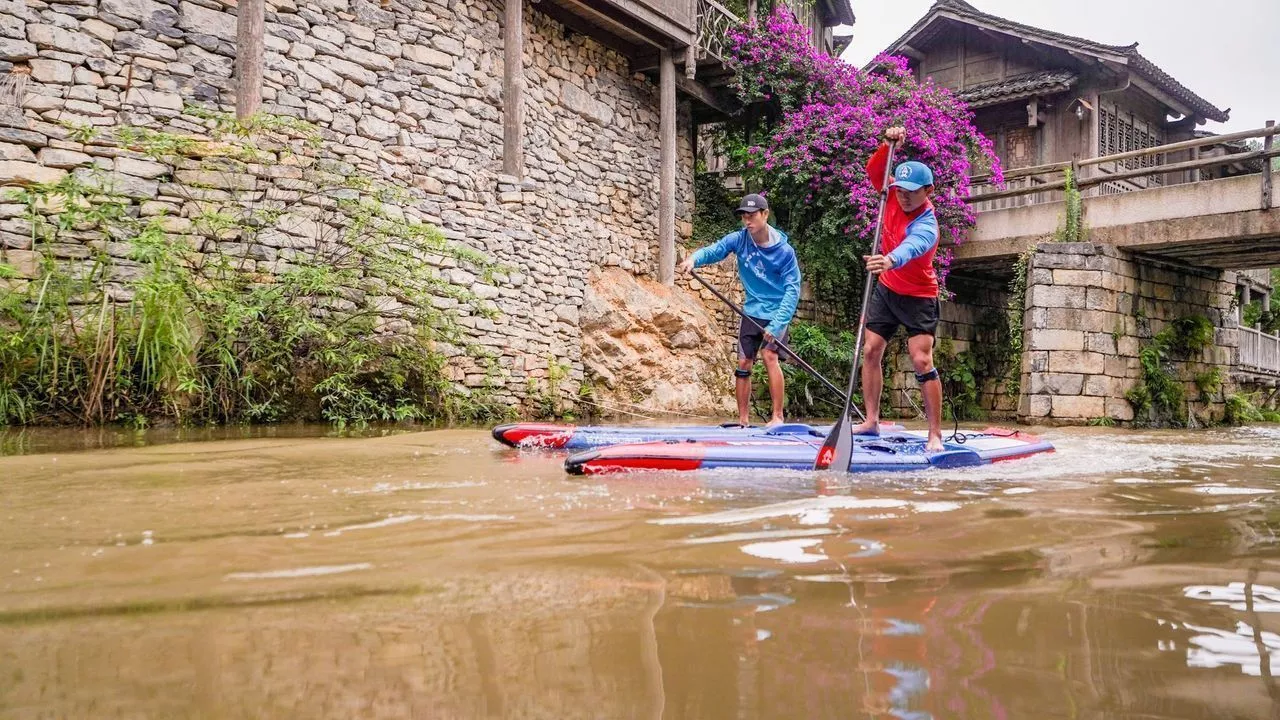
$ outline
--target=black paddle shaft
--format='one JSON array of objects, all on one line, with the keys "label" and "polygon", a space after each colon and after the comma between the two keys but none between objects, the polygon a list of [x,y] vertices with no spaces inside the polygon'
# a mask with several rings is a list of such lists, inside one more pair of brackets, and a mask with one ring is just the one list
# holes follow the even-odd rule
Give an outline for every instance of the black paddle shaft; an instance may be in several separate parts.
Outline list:
[{"label": "black paddle shaft", "polygon": [[[856,338],[851,373],[848,381],[845,407],[833,426],[815,461],[814,470],[823,470],[833,467],[846,471],[852,454],[852,439],[850,431],[845,426],[848,422],[849,411],[852,404],[851,400],[859,378],[862,356],[862,348],[865,331],[867,309],[876,278],[874,274],[867,272],[860,311],[858,331]],[[878,255],[883,221],[883,214],[889,191],[889,184],[894,152],[894,142],[890,142],[887,155],[870,255]]]},{"label": "black paddle shaft", "polygon": [[[846,402],[845,413],[849,405],[847,396],[843,395],[839,389],[800,357],[780,339],[775,338],[774,342],[792,358],[796,364]],[[690,272],[693,277],[746,321],[750,323],[762,332],[767,331],[756,320],[748,315],[727,297],[706,281],[696,272],[692,270]],[[861,412],[855,406],[854,410],[865,419]]]}]

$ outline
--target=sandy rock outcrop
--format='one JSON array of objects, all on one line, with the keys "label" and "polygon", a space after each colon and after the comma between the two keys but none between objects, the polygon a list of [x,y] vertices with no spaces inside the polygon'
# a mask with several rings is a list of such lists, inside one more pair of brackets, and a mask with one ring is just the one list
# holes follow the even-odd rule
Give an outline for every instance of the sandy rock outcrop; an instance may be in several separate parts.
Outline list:
[{"label": "sandy rock outcrop", "polygon": [[581,312],[582,355],[585,372],[595,389],[594,401],[604,406],[634,412],[665,411],[726,416],[733,414],[731,363],[724,338],[708,311],[692,296],[679,288],[672,288],[614,267],[592,271]]}]

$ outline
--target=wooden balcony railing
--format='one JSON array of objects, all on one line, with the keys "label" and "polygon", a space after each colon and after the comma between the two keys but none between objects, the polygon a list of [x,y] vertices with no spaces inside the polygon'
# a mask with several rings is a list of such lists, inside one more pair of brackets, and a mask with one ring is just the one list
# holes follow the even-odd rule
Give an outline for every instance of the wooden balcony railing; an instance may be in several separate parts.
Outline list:
[{"label": "wooden balcony railing", "polygon": [[[997,209],[992,201],[1038,195],[1045,200],[1061,199],[1055,192],[1066,188],[1066,179],[1035,182],[1041,176],[1059,175],[1072,168],[1077,188],[1082,189],[1145,177],[1215,167],[1258,160],[1263,160],[1260,176],[1262,209],[1270,209],[1272,193],[1272,158],[1280,157],[1280,150],[1273,146],[1273,138],[1280,133],[1280,127],[1270,122],[1264,128],[1196,139],[1111,155],[1016,169],[1005,173],[1007,189],[999,190],[991,186],[991,176],[985,174],[972,176],[972,192],[967,202],[980,205],[982,209]],[[1139,168],[1112,172],[1102,172],[1086,177],[1081,177],[1081,170],[1097,166],[1118,168],[1122,162],[1150,156],[1157,157],[1173,152],[1193,149],[1253,138],[1262,139],[1263,147],[1259,149],[1176,163],[1144,164]],[[1035,204],[1038,199],[1028,198],[1021,204]]]},{"label": "wooden balcony railing", "polygon": [[709,59],[722,63],[726,57],[727,35],[730,28],[741,23],[741,19],[731,11],[714,0],[698,0],[697,9],[697,44],[699,61]]},{"label": "wooden balcony railing", "polygon": [[1239,332],[1240,345],[1238,367],[1243,370],[1258,372],[1280,376],[1280,338],[1252,328],[1240,327]]}]

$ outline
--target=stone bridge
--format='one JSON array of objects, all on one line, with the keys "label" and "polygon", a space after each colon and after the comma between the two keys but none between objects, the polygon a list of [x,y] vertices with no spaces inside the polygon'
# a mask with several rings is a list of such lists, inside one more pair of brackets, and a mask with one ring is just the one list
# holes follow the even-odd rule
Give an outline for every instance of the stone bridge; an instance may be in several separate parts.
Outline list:
[{"label": "stone bridge", "polygon": [[[1265,210],[1261,201],[1260,175],[1254,174],[1122,193],[1083,198],[1083,219],[1091,241],[1146,256],[1203,267],[1230,270],[1280,266],[1280,196],[1280,188],[1270,188],[1271,201]],[[968,241],[955,249],[955,261],[964,267],[1006,266],[1029,245],[1052,241],[1065,215],[1065,202],[1059,201],[980,212],[976,228]]]},{"label": "stone bridge", "polygon": [[1115,173],[1090,172],[1091,167],[1109,162],[1116,169],[1132,158],[1188,148],[1199,140],[1075,163],[1062,163],[1010,173],[1023,180],[1073,167],[1084,195],[1096,186],[1116,187],[1115,180],[1147,174],[1174,177],[1234,161],[1261,160],[1264,172],[1081,198],[1086,242],[1055,242],[1068,208],[1062,197],[1065,182],[1047,182],[975,196],[971,201],[984,204],[1016,198],[1022,206],[979,211],[976,229],[966,243],[954,248],[953,287],[958,299],[943,315],[959,349],[995,339],[983,337],[975,318],[1010,305],[1008,291],[993,299],[992,289],[1007,287],[1021,253],[1034,246],[1026,267],[1021,366],[1003,378],[988,380],[984,405],[993,410],[1016,403],[1019,418],[1029,422],[1074,423],[1135,420],[1133,406],[1125,396],[1144,381],[1139,354],[1163,328],[1179,318],[1196,315],[1208,318],[1215,328],[1212,345],[1187,357],[1170,357],[1184,386],[1191,421],[1220,419],[1226,395],[1240,386],[1275,385],[1280,375],[1280,339],[1240,326],[1240,270],[1280,266],[1280,195],[1271,180],[1273,126],[1268,128],[1235,136],[1266,138],[1263,149],[1214,158]]}]

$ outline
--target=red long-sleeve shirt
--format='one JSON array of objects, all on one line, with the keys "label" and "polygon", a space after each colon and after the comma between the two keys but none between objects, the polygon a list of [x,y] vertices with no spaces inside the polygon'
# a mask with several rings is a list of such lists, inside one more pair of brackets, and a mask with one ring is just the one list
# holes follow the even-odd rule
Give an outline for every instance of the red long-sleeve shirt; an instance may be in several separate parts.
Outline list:
[{"label": "red long-sleeve shirt", "polygon": [[[937,248],[938,225],[932,204],[928,201],[911,213],[905,213],[895,197],[888,197],[885,204],[879,254],[891,255],[910,238],[914,243],[927,242],[928,251],[899,265],[898,261],[904,253],[894,257],[895,267],[879,275],[879,282],[899,295],[918,297],[936,297],[940,290],[933,263]],[[888,144],[882,143],[867,163],[867,174],[874,188],[881,191],[888,154]]]}]

